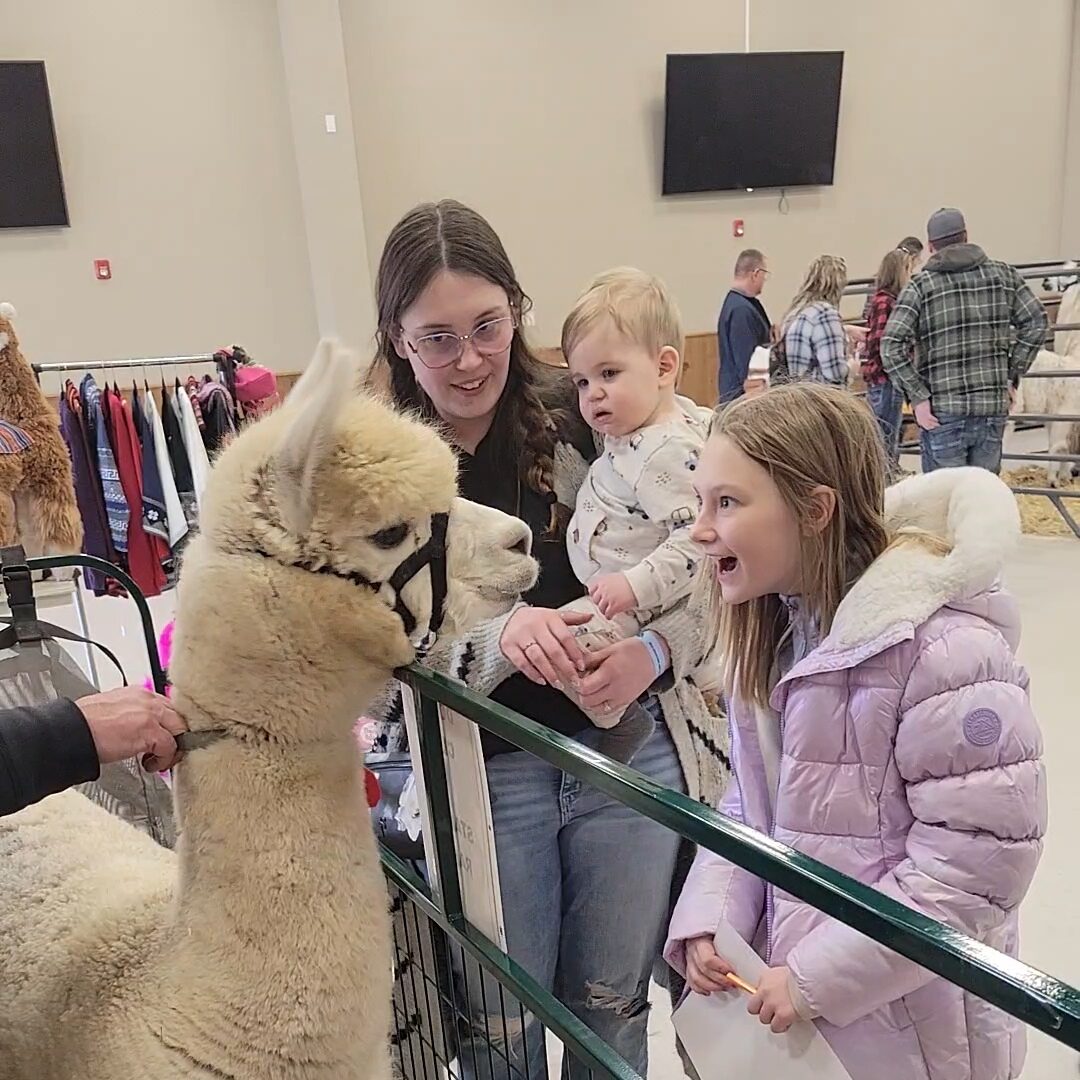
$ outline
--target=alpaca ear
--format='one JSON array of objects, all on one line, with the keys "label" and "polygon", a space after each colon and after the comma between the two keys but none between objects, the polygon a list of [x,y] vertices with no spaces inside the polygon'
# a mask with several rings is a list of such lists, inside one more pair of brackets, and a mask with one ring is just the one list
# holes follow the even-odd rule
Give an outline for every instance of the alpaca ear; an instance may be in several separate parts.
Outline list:
[{"label": "alpaca ear", "polygon": [[274,461],[275,483],[283,523],[297,536],[307,535],[314,513],[314,489],[317,472],[333,451],[336,442],[339,417],[354,393],[357,364],[356,356],[334,341],[323,339],[320,343],[308,367],[289,395],[282,410],[289,418],[282,435],[282,443]]}]

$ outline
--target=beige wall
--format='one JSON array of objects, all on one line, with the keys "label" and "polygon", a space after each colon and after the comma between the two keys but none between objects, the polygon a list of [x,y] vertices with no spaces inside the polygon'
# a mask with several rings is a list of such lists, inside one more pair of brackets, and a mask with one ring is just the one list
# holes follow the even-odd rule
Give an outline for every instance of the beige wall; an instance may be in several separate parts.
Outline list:
[{"label": "beige wall", "polygon": [[369,267],[348,80],[338,0],[276,0],[287,89],[302,202],[311,277],[320,335],[335,336],[366,351],[371,346],[375,328],[373,290]]},{"label": "beige wall", "polygon": [[1071,78],[1064,151],[1064,181],[1061,240],[1061,254],[1065,257],[1080,259],[1080,0],[1074,0],[1072,40]]},{"label": "beige wall", "polygon": [[[20,314],[18,325],[28,357],[39,362],[202,352],[233,341],[245,344],[256,357],[282,370],[303,366],[313,349],[316,325],[275,7],[271,0],[3,0],[0,58],[46,60],[72,225],[69,229],[0,231],[0,298],[15,302]],[[115,279],[105,284],[92,279],[92,259],[110,257]]]},{"label": "beige wall", "polygon": [[[912,0],[902,5],[830,0],[753,0],[752,47],[757,50],[844,49],[846,54],[835,186],[789,193],[790,211],[781,215],[773,192],[660,198],[665,53],[738,50],[743,46],[743,3],[738,0],[668,0],[659,4],[618,0],[536,3],[341,0],[368,239],[373,267],[389,227],[414,202],[446,196],[461,198],[486,214],[502,235],[526,289],[534,295],[540,340],[553,342],[573,294],[592,273],[612,264],[632,262],[663,275],[679,297],[688,331],[711,328],[735,253],[744,245],[760,246],[776,270],[765,298],[771,313],[779,316],[808,261],[822,250],[842,254],[860,275],[872,273],[882,252],[908,232],[922,232],[928,213],[942,204],[958,204],[966,210],[973,235],[995,255],[1015,261],[1059,255],[1063,190],[1062,149],[1070,61],[1072,0]],[[746,240],[731,237],[731,219],[746,219]]]}]

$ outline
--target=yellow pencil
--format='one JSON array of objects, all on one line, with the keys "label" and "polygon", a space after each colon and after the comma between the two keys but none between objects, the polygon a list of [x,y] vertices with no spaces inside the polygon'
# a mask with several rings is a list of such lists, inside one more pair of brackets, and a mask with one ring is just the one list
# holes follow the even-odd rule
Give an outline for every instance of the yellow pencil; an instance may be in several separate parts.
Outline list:
[{"label": "yellow pencil", "polygon": [[734,973],[726,973],[725,978],[738,988],[749,994],[753,995],[757,992],[756,988],[751,985]]}]

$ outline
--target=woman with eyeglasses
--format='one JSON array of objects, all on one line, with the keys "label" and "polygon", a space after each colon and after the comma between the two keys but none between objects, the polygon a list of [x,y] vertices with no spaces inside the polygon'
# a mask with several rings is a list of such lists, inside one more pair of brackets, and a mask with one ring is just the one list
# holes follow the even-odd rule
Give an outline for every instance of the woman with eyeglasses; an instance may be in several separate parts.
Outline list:
[{"label": "woman with eyeglasses", "polygon": [[[530,526],[541,578],[516,609],[430,656],[428,661],[497,701],[587,745],[595,745],[598,731],[558,688],[577,681],[587,662],[571,631],[579,618],[557,609],[584,594],[567,557],[565,529],[596,446],[577,410],[569,373],[538,362],[520,330],[530,305],[497,234],[479,214],[455,201],[418,206],[396,225],[385,244],[377,277],[378,343],[395,401],[439,423],[459,450],[461,495],[518,516]],[[642,1075],[647,1075],[648,980],[664,938],[679,843],[674,834],[534,757],[482,731],[509,952],[547,991],[552,991]],[[710,802],[725,784],[728,763],[718,749],[720,721],[711,716],[694,681],[706,651],[701,624],[684,602],[649,625],[670,652],[670,667],[657,679],[648,645],[635,636],[606,651],[613,712],[641,698],[660,723],[634,759],[634,767],[660,784]],[[500,1016],[512,1019],[501,1054],[461,1049],[459,1063],[466,1077],[546,1076],[545,1047],[535,1019],[521,1027],[513,1001],[501,1008],[500,991],[474,974],[467,982],[476,1031],[503,1029]],[[404,746],[399,710],[391,709],[374,749],[388,752]],[[572,1062],[563,1069],[570,1078],[588,1076],[586,1066]]]}]

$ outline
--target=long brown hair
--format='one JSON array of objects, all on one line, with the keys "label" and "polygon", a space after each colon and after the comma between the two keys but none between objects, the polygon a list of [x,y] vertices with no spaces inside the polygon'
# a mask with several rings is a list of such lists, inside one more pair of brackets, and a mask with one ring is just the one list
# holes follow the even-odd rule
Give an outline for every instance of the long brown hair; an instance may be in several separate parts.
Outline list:
[{"label": "long brown hair", "polygon": [[911,279],[914,260],[914,256],[902,248],[897,248],[890,251],[883,257],[875,279],[875,291],[884,291],[897,298],[900,293]]},{"label": "long brown hair", "polygon": [[479,276],[506,291],[517,325],[510,348],[507,382],[497,407],[490,434],[497,457],[515,468],[522,483],[542,495],[553,493],[554,449],[563,404],[558,401],[559,382],[534,355],[519,327],[532,302],[522,289],[504,247],[491,225],[477,212],[452,199],[418,205],[399,221],[388,237],[381,256],[376,285],[378,358],[389,367],[391,394],[397,405],[415,410],[430,421],[440,420],[433,403],[416,381],[410,363],[396,354],[395,343],[401,332],[400,319],[441,269]]},{"label": "long brown hair", "polygon": [[[715,415],[710,438],[725,437],[768,472],[802,528],[801,555],[802,605],[808,616],[815,620],[823,637],[828,633],[840,602],[854,583],[890,543],[884,521],[885,455],[874,417],[865,404],[841,388],[806,382],[780,385],[761,394],[740,399]],[[737,686],[740,697],[762,706],[767,705],[774,662],[788,625],[780,597],[770,594],[736,605],[724,604],[713,572],[703,572],[702,584],[709,594],[713,636],[724,667],[729,693]],[[812,492],[822,486],[831,489],[837,498],[834,513],[824,529],[811,528]]]}]

